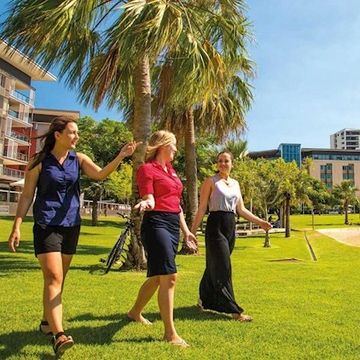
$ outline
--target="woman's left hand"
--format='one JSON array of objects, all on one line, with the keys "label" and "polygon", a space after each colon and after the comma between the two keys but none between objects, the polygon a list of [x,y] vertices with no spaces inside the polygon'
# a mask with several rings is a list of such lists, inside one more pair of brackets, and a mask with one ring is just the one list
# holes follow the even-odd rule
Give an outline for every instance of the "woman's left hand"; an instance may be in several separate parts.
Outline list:
[{"label": "woman's left hand", "polygon": [[134,141],[129,143],[128,143],[122,147],[121,151],[120,152],[121,156],[124,158],[132,155],[136,149],[138,145],[139,145],[143,142],[138,142]]},{"label": "woman's left hand", "polygon": [[197,245],[197,241],[196,237],[193,233],[189,232],[184,235],[184,236],[186,244],[189,248],[193,250],[197,250],[198,246]]}]

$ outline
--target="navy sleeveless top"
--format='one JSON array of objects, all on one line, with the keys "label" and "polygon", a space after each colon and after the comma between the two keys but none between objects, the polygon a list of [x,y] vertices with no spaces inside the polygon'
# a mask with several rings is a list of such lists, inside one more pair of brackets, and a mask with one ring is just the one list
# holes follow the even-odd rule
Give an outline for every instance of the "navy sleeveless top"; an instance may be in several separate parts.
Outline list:
[{"label": "navy sleeveless top", "polygon": [[80,174],[80,165],[75,151],[70,151],[62,166],[55,156],[50,153],[46,156],[42,162],[42,166],[37,185],[37,189],[36,198],[33,207],[34,222],[38,224],[45,225],[70,227],[79,225],[81,221],[80,214],[80,188],[79,184]]}]

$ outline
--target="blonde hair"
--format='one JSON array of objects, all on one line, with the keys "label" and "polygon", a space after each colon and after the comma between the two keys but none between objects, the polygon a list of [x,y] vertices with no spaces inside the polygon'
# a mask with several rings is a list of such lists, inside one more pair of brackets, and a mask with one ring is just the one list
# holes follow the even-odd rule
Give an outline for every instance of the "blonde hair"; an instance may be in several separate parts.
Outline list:
[{"label": "blonde hair", "polygon": [[173,133],[166,130],[159,130],[152,134],[149,140],[148,145],[146,151],[146,161],[151,160],[155,158],[160,147],[176,143],[176,138],[174,134]]}]

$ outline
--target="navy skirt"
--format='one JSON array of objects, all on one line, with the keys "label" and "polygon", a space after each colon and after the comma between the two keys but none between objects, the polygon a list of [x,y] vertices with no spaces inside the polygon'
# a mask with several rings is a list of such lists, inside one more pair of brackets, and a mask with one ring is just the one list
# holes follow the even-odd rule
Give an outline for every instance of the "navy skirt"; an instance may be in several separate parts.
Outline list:
[{"label": "navy skirt", "polygon": [[147,254],[147,277],[172,274],[177,273],[175,259],[178,247],[180,234],[180,217],[178,213],[154,211],[148,211],[150,212],[145,212],[141,227],[141,237],[143,245]]}]

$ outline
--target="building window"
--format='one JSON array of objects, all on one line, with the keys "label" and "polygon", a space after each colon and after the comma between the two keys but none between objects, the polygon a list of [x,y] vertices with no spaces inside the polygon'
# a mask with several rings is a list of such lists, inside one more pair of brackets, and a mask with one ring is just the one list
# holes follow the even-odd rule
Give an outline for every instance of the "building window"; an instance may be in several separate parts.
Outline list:
[{"label": "building window", "polygon": [[332,189],[333,183],[332,168],[332,164],[328,164],[324,165],[320,165],[320,177],[321,181],[325,184],[328,189]]},{"label": "building window", "polygon": [[286,162],[290,162],[294,161],[296,162],[298,166],[300,166],[302,161],[301,154],[301,145],[299,144],[280,144],[279,148],[281,155],[281,156]]},{"label": "building window", "polygon": [[6,79],[5,75],[0,73],[0,87],[5,88],[6,84]]},{"label": "building window", "polygon": [[354,164],[347,164],[349,165],[345,165],[341,168],[343,168],[343,180],[347,180],[351,181],[353,185],[355,184],[354,173]]},{"label": "building window", "polygon": [[325,154],[316,154],[316,153],[312,155],[312,158],[315,160],[333,160],[352,161],[360,161],[360,155],[343,155]]}]

